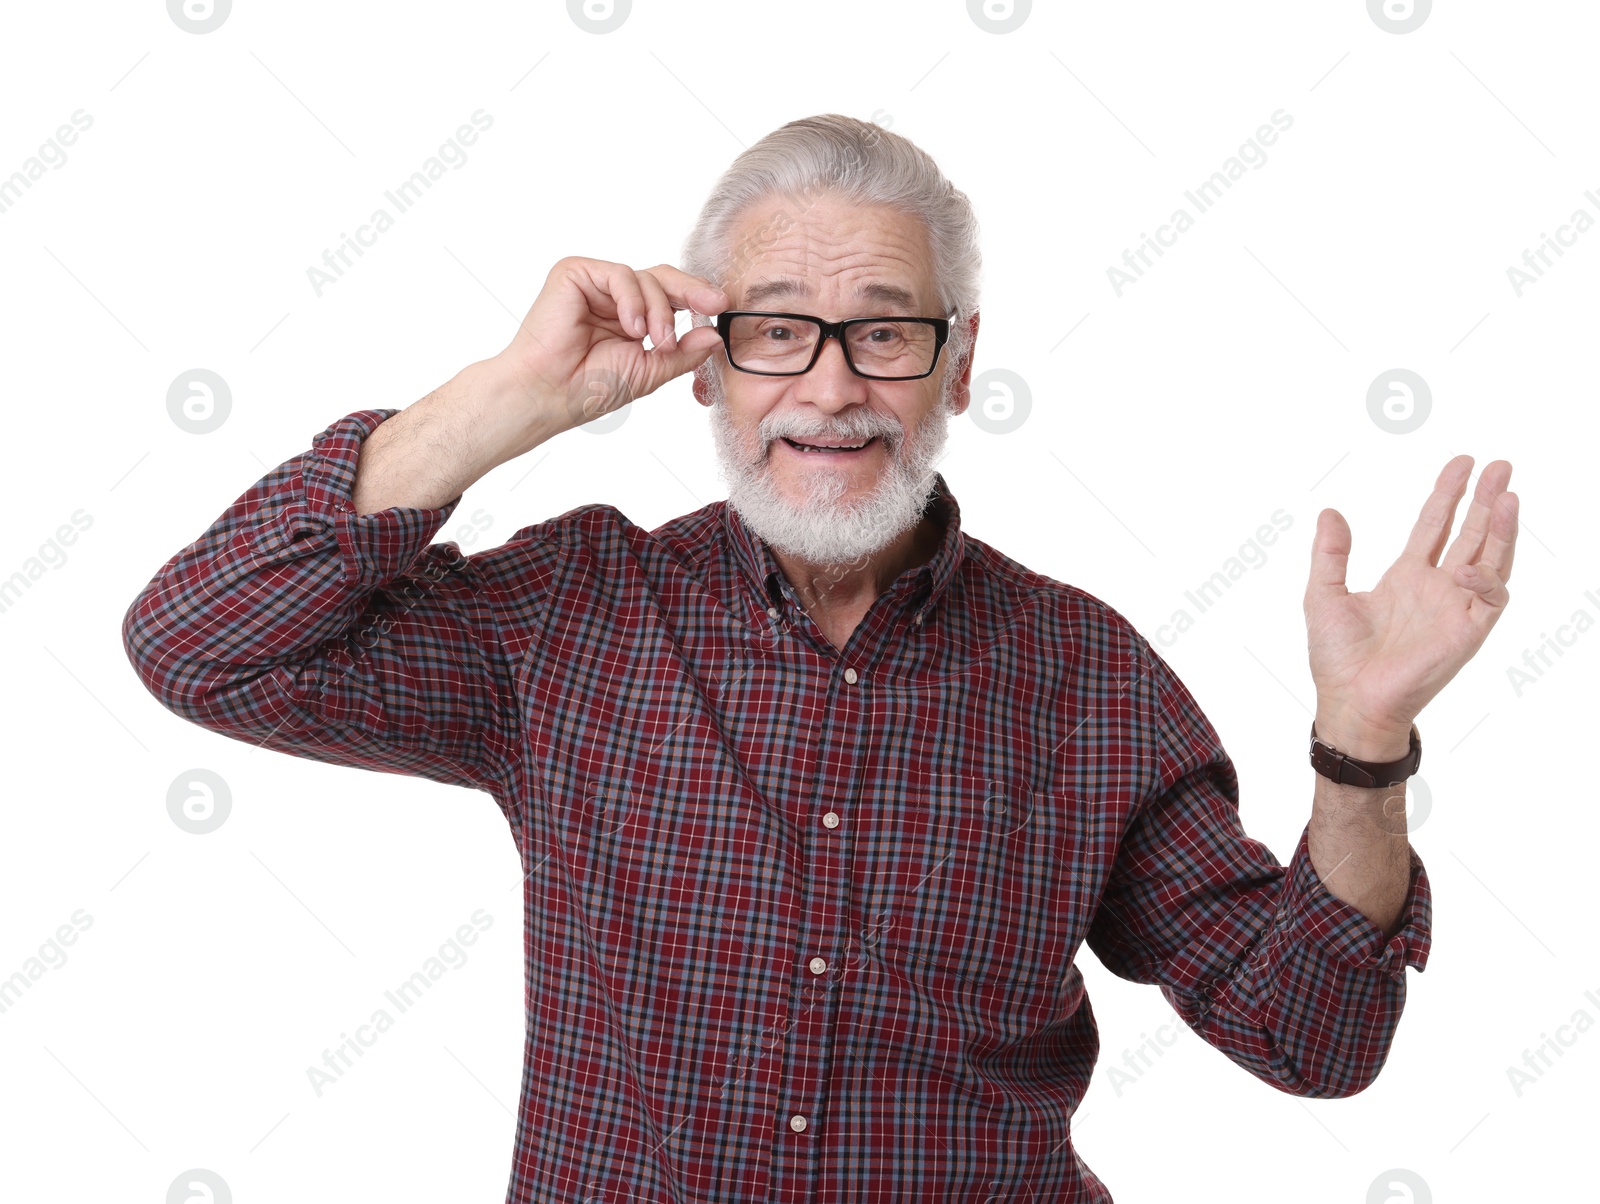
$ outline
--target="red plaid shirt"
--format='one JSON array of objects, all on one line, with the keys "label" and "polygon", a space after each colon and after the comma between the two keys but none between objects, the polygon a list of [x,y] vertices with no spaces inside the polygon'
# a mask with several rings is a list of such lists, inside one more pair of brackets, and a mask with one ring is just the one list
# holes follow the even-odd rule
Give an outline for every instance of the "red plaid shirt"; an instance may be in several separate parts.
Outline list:
[{"label": "red plaid shirt", "polygon": [[490,793],[505,814],[524,865],[528,1039],[509,1203],[583,1199],[615,1201],[1110,1200],[1073,1148],[1068,1126],[1088,1086],[1100,1043],[1076,959],[1083,942],[1118,976],[1157,985],[1185,1023],[1239,1066],[1285,1092],[1324,1098],[1359,1092],[1381,1069],[1403,1006],[1406,967],[1426,964],[1431,896],[1417,855],[1401,928],[1391,938],[1320,884],[1302,836],[1286,868],[1239,825],[1235,768],[1189,690],[1123,616],[1090,594],[1027,569],[960,529],[959,510],[941,475],[933,505],[946,527],[936,556],[893,582],[838,651],[801,608],[768,550],[721,500],[646,532],[610,505],[581,505],[471,557],[431,539],[459,502],[356,516],[349,501],[362,439],[395,409],[349,414],[246,492],[142,590],[124,618],[124,648],[146,686],[167,708],[217,733],[319,761],[428,778]]}]

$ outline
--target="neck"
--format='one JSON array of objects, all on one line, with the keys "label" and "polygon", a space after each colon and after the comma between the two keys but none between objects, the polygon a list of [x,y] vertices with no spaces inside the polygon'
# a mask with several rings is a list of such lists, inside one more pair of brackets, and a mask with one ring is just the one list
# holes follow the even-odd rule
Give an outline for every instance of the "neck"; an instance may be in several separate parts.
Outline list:
[{"label": "neck", "polygon": [[852,562],[830,564],[810,562],[771,547],[773,558],[795,591],[801,607],[814,616],[862,616],[871,605],[904,572],[927,563],[936,554],[944,535],[944,523],[931,513],[876,552]]}]

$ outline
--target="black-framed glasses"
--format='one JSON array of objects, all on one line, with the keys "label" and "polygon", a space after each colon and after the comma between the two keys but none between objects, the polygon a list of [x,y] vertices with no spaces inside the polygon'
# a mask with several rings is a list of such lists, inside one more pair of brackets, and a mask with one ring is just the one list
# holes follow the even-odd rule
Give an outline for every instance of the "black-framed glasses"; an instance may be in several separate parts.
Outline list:
[{"label": "black-framed glasses", "polygon": [[917,317],[864,317],[829,323],[811,315],[763,311],[728,311],[717,316],[717,326],[731,365],[742,372],[772,376],[789,376],[807,373],[819,359],[827,337],[837,337],[851,372],[871,380],[913,380],[930,375],[948,338],[950,319]]}]

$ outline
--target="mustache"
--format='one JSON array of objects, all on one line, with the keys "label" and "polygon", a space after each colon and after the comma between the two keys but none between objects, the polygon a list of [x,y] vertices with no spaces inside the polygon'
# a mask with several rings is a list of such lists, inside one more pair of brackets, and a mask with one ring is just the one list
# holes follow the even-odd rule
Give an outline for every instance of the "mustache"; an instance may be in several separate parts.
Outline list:
[{"label": "mustache", "polygon": [[766,418],[759,424],[758,435],[764,448],[777,439],[786,437],[800,441],[819,438],[837,440],[843,442],[859,442],[875,437],[881,437],[890,441],[898,440],[904,436],[904,427],[898,422],[886,416],[871,414],[858,414],[846,420],[826,421],[797,418]]}]

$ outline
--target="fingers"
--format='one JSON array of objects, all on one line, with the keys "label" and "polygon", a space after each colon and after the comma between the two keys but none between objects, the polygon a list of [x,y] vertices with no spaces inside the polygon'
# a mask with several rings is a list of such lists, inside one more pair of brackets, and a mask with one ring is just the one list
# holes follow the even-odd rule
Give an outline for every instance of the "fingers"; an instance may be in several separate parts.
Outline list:
[{"label": "fingers", "polygon": [[1425,501],[1402,554],[1421,557],[1431,566],[1436,566],[1452,524],[1456,506],[1461,497],[1473,463],[1472,457],[1463,454],[1453,458],[1440,473],[1433,491]]},{"label": "fingers", "polygon": [[1348,558],[1351,547],[1351,532],[1347,523],[1338,511],[1330,508],[1319,513],[1313,539],[1310,577],[1304,600],[1307,611],[1319,599],[1341,597],[1347,593],[1346,578]]},{"label": "fingers", "polygon": [[636,271],[635,277],[648,306],[648,328],[653,350],[669,349],[673,344],[675,324],[674,307],[660,281],[650,271]]},{"label": "fingers", "polygon": [[1478,565],[1491,567],[1502,581],[1508,581],[1511,573],[1518,527],[1519,497],[1514,493],[1507,491],[1500,494],[1496,500],[1489,520],[1488,531]]},{"label": "fingers", "polygon": [[633,270],[622,264],[580,257],[568,257],[558,262],[551,275],[559,274],[579,290],[587,312],[586,320],[610,333],[626,338],[642,338],[645,333],[646,304]]},{"label": "fingers", "polygon": [[703,314],[720,313],[728,301],[725,293],[709,281],[686,273],[668,264],[660,264],[653,268],[639,271],[636,276],[644,293],[650,300],[650,327],[653,350],[670,350],[676,348],[675,315],[678,310],[690,310]]},{"label": "fingers", "polygon": [[722,312],[728,306],[729,298],[719,287],[704,278],[688,274],[669,264],[660,264],[645,271],[659,281],[675,309],[689,309],[701,314],[712,315]]},{"label": "fingers", "polygon": [[557,265],[566,268],[567,278],[578,286],[596,323],[620,337],[636,339],[650,338],[654,348],[674,345],[675,310],[691,309],[702,314],[717,314],[727,307],[728,297],[713,283],[666,264],[638,271],[625,264],[572,256]]},{"label": "fingers", "polygon": [[640,395],[651,393],[669,381],[696,368],[721,345],[721,340],[714,329],[698,327],[685,332],[682,339],[668,346],[654,348],[648,353],[645,386]]},{"label": "fingers", "polygon": [[1477,560],[1484,547],[1484,542],[1489,530],[1491,513],[1498,499],[1504,492],[1512,471],[1509,461],[1497,460],[1487,465],[1480,476],[1472,501],[1460,531],[1441,561],[1440,567],[1452,569],[1460,564],[1469,564]]},{"label": "fingers", "polygon": [[1485,613],[1492,624],[1509,600],[1509,594],[1503,575],[1493,564],[1484,561],[1476,564],[1457,566],[1454,570],[1454,577],[1459,584],[1473,591],[1477,596],[1474,602],[1481,601],[1487,609]]}]

